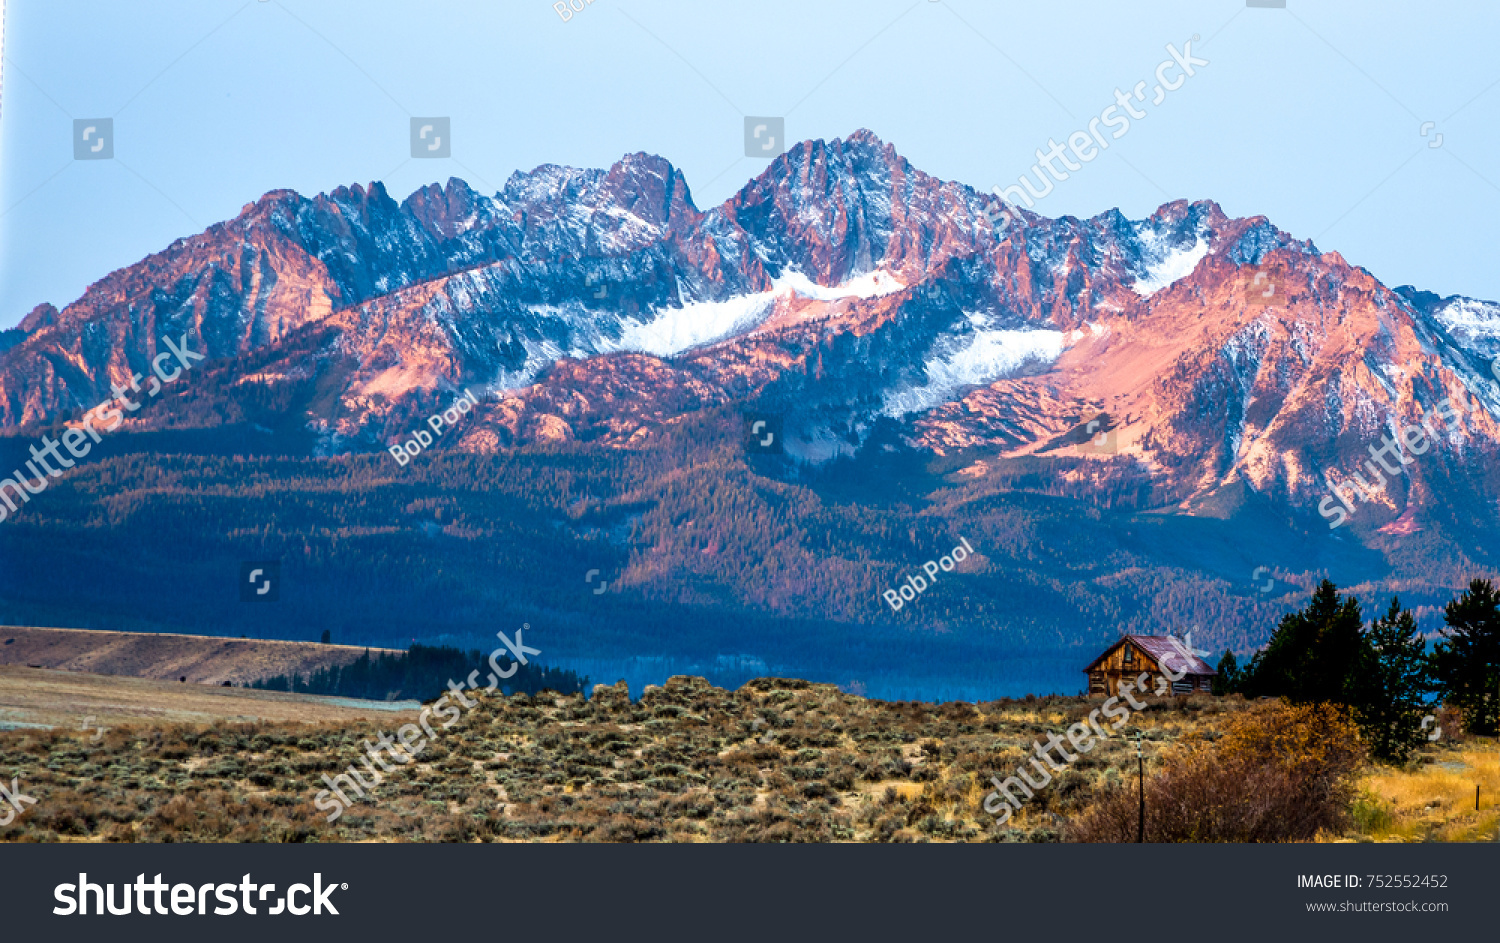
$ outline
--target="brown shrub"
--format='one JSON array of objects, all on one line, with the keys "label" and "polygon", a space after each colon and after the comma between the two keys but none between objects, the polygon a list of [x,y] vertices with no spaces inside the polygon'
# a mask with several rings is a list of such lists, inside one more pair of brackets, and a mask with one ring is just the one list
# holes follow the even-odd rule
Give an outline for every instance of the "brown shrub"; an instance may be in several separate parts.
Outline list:
[{"label": "brown shrub", "polygon": [[[1279,702],[1259,706],[1231,721],[1222,739],[1213,744],[1198,742],[1168,755],[1169,768],[1147,780],[1145,838],[1152,842],[1266,842],[1311,840],[1320,830],[1343,830],[1354,793],[1354,774],[1366,756],[1346,708],[1327,704],[1294,706]],[[1066,839],[1083,842],[1132,842],[1137,836],[1139,794],[1133,781],[1129,786],[1111,785],[1085,814],[1068,825]]]}]

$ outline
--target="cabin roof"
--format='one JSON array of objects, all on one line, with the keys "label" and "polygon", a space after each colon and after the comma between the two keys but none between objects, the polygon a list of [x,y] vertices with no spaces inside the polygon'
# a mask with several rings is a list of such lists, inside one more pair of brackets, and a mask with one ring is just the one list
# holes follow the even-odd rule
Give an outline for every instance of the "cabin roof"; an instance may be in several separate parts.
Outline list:
[{"label": "cabin roof", "polygon": [[[1174,645],[1172,636],[1152,636],[1127,634],[1108,647],[1083,670],[1087,672],[1091,671],[1121,645],[1128,642],[1144,652],[1160,665],[1169,660],[1172,671],[1183,670],[1183,653]],[[1205,676],[1216,676],[1216,671],[1196,655],[1191,655],[1186,668],[1186,675]]]}]

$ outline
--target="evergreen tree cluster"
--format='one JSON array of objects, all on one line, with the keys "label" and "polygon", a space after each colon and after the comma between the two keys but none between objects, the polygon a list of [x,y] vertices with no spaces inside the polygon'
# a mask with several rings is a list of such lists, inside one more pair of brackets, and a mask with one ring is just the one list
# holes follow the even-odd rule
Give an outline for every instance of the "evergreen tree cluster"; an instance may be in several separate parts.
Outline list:
[{"label": "evergreen tree cluster", "polygon": [[[467,652],[455,647],[414,644],[404,653],[365,652],[352,662],[320,669],[308,675],[280,675],[253,682],[250,686],[257,689],[380,700],[414,699],[428,701],[446,693],[450,680],[463,686],[476,668],[481,686],[488,686],[490,673],[485,655],[477,650]],[[544,667],[537,664],[517,664],[516,674],[499,681],[499,689],[506,695],[521,693],[533,694],[546,690],[567,694],[584,692],[589,680],[565,669]]]},{"label": "evergreen tree cluster", "polygon": [[1350,706],[1374,757],[1395,762],[1403,761],[1423,738],[1421,719],[1433,697],[1461,711],[1468,732],[1495,736],[1500,705],[1500,594],[1489,581],[1475,579],[1464,593],[1445,606],[1443,636],[1430,651],[1411,613],[1394,596],[1387,611],[1365,627],[1357,599],[1340,596],[1334,583],[1324,579],[1305,609],[1285,615],[1269,641],[1242,670],[1231,651],[1219,663],[1214,693],[1241,693],[1249,697],[1280,697],[1297,704],[1334,703]]}]

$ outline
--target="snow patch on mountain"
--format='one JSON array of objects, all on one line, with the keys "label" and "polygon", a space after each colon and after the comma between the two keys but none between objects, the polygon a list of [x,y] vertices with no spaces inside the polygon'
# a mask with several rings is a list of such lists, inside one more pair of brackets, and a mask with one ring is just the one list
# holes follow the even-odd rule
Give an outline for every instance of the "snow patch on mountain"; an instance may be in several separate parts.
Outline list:
[{"label": "snow patch on mountain", "polygon": [[606,342],[604,349],[641,352],[665,357],[749,331],[766,319],[772,311],[776,295],[774,291],[741,296],[723,301],[692,302],[681,307],[658,309],[649,322],[629,317],[620,321],[623,329],[619,342]]},{"label": "snow patch on mountain", "polygon": [[1493,356],[1500,354],[1500,305],[1469,298],[1458,298],[1432,312],[1432,317],[1446,328],[1456,341],[1484,355]]},{"label": "snow patch on mountain", "polygon": [[817,465],[842,456],[853,456],[856,451],[855,446],[842,436],[830,434],[827,430],[816,430],[800,436],[788,436],[784,443],[785,452],[801,463],[813,465]]},{"label": "snow patch on mountain", "polygon": [[1133,290],[1143,297],[1148,297],[1192,273],[1202,259],[1209,253],[1210,243],[1200,234],[1192,247],[1172,247],[1156,234],[1148,232],[1142,235],[1141,242],[1144,271],[1132,286]]},{"label": "snow patch on mountain", "polygon": [[[924,364],[927,383],[890,392],[885,396],[882,413],[897,418],[910,413],[923,412],[953,399],[956,393],[964,388],[984,385],[1026,369],[1050,365],[1060,357],[1065,345],[1065,333],[1053,330],[1024,330],[978,327],[973,331],[958,335],[944,335],[933,347],[933,356]],[[984,324],[974,315],[968,315],[974,325]]]},{"label": "snow patch on mountain", "polygon": [[824,301],[831,301],[849,297],[864,299],[883,296],[904,290],[907,286],[887,272],[877,270],[848,280],[838,286],[826,287],[819,285],[800,271],[789,270],[773,282],[776,291],[790,291],[807,298]]},{"label": "snow patch on mountain", "polygon": [[550,366],[566,355],[580,358],[588,356],[588,351],[580,350],[564,351],[560,346],[549,340],[528,338],[521,341],[526,353],[525,361],[519,368],[512,370],[502,367],[495,378],[487,386],[487,393],[501,393],[519,390],[532,384],[543,369]]},{"label": "snow patch on mountain", "polygon": [[1500,304],[1456,296],[1432,308],[1427,316],[1452,337],[1453,345],[1439,344],[1438,351],[1444,363],[1472,395],[1481,402],[1492,416],[1500,419]]}]

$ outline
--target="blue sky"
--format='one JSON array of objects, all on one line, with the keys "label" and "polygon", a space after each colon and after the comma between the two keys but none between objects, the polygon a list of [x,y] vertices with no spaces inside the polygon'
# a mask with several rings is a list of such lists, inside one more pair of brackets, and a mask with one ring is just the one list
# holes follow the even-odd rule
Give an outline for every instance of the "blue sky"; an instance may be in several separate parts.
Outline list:
[{"label": "blue sky", "polygon": [[[238,211],[268,190],[289,187],[309,195],[347,183],[382,180],[398,199],[420,186],[456,175],[491,193],[515,170],[551,163],[604,167],[630,151],[658,153],[683,169],[700,208],[718,204],[766,166],[742,153],[745,115],[784,116],[790,140],[838,137],[867,126],[923,170],[982,189],[1014,183],[1052,138],[1060,142],[1157,69],[1170,43],[1209,60],[1141,120],[1036,206],[1044,215],[1092,215],[1115,206],[1137,219],[1169,199],[1215,199],[1233,216],[1265,214],[1279,227],[1366,267],[1385,283],[1500,300],[1500,63],[1493,55],[1500,4],[1288,1],[1287,10],[1246,9],[1242,0],[1126,4],[895,0],[596,0],[564,21],[546,0],[108,0],[7,0],[0,142],[0,327],[10,327],[38,302],[73,302],[90,282]],[[410,160],[409,123],[412,116],[451,116],[453,158]],[[115,160],[73,161],[73,120],[113,117]]]}]

